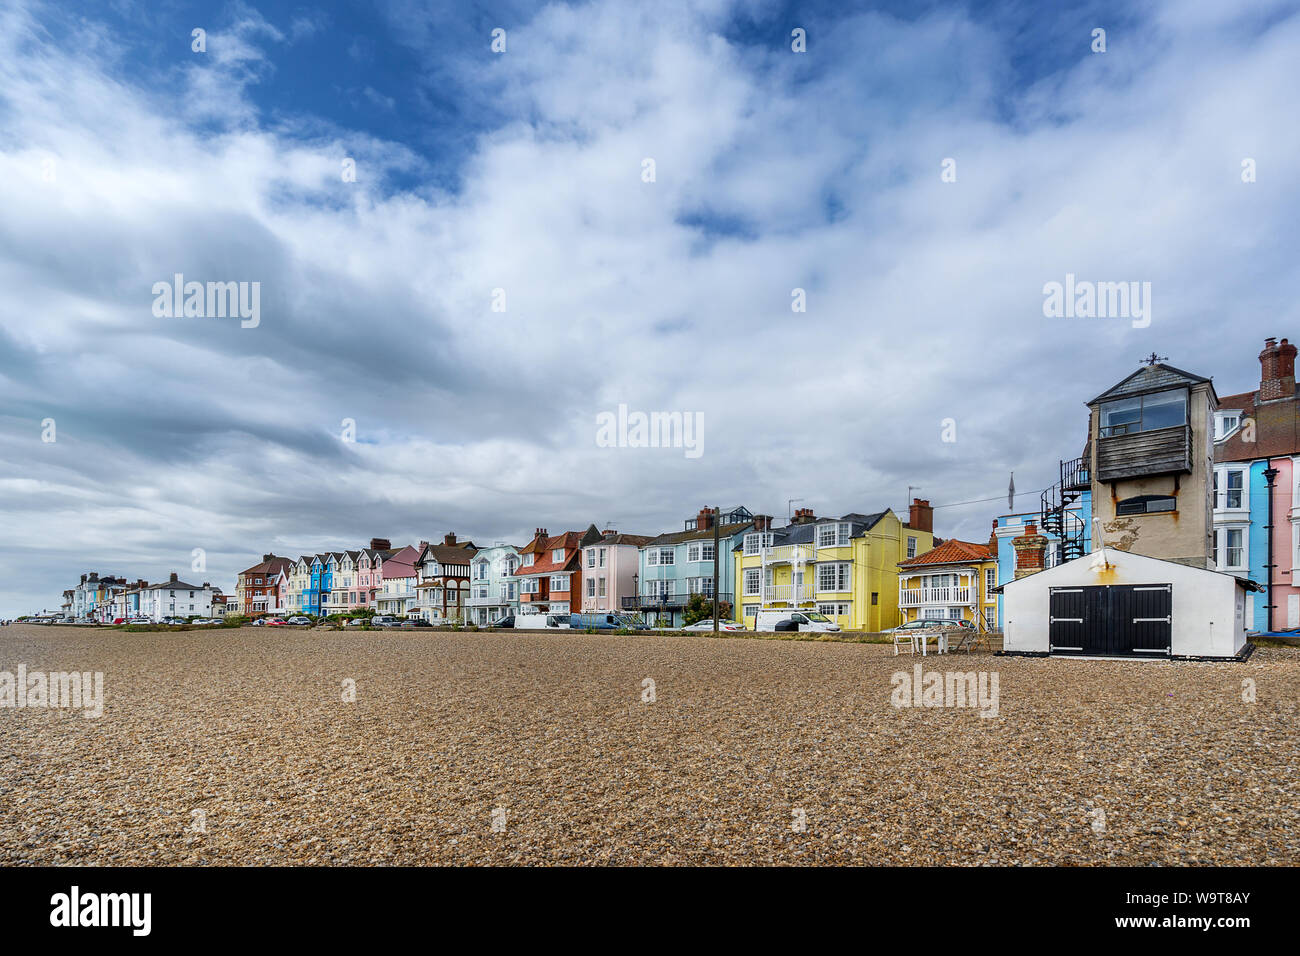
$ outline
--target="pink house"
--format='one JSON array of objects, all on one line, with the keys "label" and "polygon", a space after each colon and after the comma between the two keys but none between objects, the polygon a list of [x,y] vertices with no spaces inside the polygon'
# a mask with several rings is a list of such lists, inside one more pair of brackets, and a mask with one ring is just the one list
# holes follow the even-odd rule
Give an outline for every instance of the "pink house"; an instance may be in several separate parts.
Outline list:
[{"label": "pink house", "polygon": [[360,607],[375,607],[378,593],[383,587],[383,560],[395,553],[388,539],[372,538],[369,547],[361,551],[356,562],[356,574]]},{"label": "pink house", "polygon": [[623,598],[635,601],[640,548],[652,540],[650,536],[618,533],[610,528],[601,532],[592,524],[581,540],[582,591],[580,607],[583,613],[623,613]]}]

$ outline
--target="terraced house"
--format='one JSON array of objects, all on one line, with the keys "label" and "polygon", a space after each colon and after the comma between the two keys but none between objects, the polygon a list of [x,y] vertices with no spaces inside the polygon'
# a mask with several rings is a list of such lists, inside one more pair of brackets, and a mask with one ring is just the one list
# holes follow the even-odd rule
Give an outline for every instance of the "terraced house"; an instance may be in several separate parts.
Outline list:
[{"label": "terraced house", "polygon": [[[715,555],[714,550],[714,509],[702,508],[694,517],[685,519],[683,530],[662,534],[649,540],[639,549],[637,578],[633,595],[622,599],[622,611],[639,613],[652,622],[662,620],[669,626],[682,626],[685,607],[691,596],[698,593],[712,600]],[[745,507],[737,506],[720,511],[717,528],[722,561],[718,568],[718,600],[729,607],[720,611],[730,617],[735,610],[735,563],[730,557],[745,533],[753,528],[754,516]]]},{"label": "terraced house", "polygon": [[262,561],[238,574],[235,597],[238,603],[239,613],[248,616],[260,616],[272,612],[274,603],[278,600],[272,579],[282,570],[292,564],[292,559],[277,556],[273,554],[263,554]]},{"label": "terraced house", "polygon": [[470,564],[477,551],[472,542],[458,542],[455,533],[447,533],[442,544],[422,543],[422,547],[414,562],[417,574],[415,613],[431,623],[465,620],[465,612],[470,586]]},{"label": "terraced house", "polygon": [[933,548],[932,511],[928,501],[913,499],[906,525],[889,509],[872,514],[850,513],[839,517],[817,518],[810,509],[799,509],[788,526],[772,529],[770,516],[754,516],[754,529],[745,533],[741,543],[734,548],[735,578],[741,586],[734,619],[752,629],[759,609],[807,608],[821,613],[847,630],[879,631],[900,624],[898,601],[898,563]]},{"label": "terraced house", "polygon": [[921,620],[958,620],[971,622],[979,630],[996,630],[998,626],[998,596],[993,590],[999,583],[997,537],[991,537],[990,541],[982,544],[951,539],[916,557],[899,562],[898,601],[902,622]]},{"label": "terraced house", "polygon": [[488,624],[516,611],[518,607],[518,580],[514,577],[520,564],[519,548],[500,541],[489,547],[479,549],[471,561],[469,589],[466,618],[468,622],[481,625]]},{"label": "terraced house", "polygon": [[383,615],[407,616],[415,611],[416,589],[418,578],[415,561],[429,542],[421,542],[419,548],[406,546],[383,558],[381,569],[384,587],[376,593],[377,611]]},{"label": "terraced house", "polygon": [[582,593],[583,570],[580,559],[582,532],[570,531],[558,536],[549,536],[546,528],[538,528],[532,541],[520,550],[521,563],[515,574],[519,587],[519,614],[569,613],[576,610],[574,603]]},{"label": "terraced house", "polygon": [[639,549],[651,540],[649,536],[619,533],[613,529],[598,531],[593,523],[584,535],[581,543],[584,574],[581,597],[581,611],[585,613],[622,613],[622,600],[635,595],[639,564]]}]

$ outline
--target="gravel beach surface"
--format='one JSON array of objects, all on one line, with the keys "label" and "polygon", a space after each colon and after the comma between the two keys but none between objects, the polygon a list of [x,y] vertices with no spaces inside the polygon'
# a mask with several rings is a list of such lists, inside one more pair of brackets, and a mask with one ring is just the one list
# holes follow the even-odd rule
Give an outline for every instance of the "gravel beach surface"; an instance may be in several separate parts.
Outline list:
[{"label": "gravel beach surface", "polygon": [[[68,709],[0,708],[0,864],[410,864],[1228,864],[1297,865],[1300,857],[1300,650],[1261,648],[1244,664],[1025,659],[978,654],[895,658],[891,646],[735,639],[551,634],[226,630],[156,633],[13,625],[0,629],[0,670],[103,672],[105,709],[97,720]],[[997,716],[969,707],[895,707],[892,675],[923,670],[997,673]]]}]

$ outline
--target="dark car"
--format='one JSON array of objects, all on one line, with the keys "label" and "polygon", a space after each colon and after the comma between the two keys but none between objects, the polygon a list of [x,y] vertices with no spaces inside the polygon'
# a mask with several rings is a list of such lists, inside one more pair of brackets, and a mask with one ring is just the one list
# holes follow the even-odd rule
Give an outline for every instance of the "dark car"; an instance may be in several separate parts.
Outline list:
[{"label": "dark car", "polygon": [[498,628],[513,628],[515,625],[515,615],[508,614],[490,623],[488,626]]},{"label": "dark car", "polygon": [[432,624],[423,618],[414,618],[401,622],[400,627],[405,628],[427,628],[432,627]]}]

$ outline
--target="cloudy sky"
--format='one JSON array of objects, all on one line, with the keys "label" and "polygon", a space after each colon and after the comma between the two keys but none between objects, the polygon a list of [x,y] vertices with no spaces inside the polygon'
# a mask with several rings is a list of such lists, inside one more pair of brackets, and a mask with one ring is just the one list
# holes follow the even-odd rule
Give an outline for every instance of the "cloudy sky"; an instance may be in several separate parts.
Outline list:
[{"label": "cloudy sky", "polygon": [[[954,504],[1004,495],[1011,470],[1026,506],[1083,444],[1086,400],[1131,372],[1150,351],[1213,379],[1222,395],[1252,388],[1265,335],[1300,337],[1295,285],[1300,204],[1300,13],[1295,2],[1078,3],[1070,12],[1035,2],[831,4],[740,2],[431,3],[397,0],[332,4],[132,2],[77,4],[0,0],[0,618],[52,606],[84,570],[160,579],[172,570],[232,589],[236,572],[269,551],[293,555],[385,537],[404,542],[453,532],[481,543],[602,524],[638,534],[672,530],[702,506],[738,504],[784,518],[790,497],[819,514],[906,507],[909,484],[938,506],[936,533],[982,539],[1006,500]],[[1087,280],[1151,282],[1151,320],[1045,317],[1043,286],[1070,273]],[[703,414],[703,451],[597,446],[596,416],[618,407]],[[155,315],[153,287],[180,272],[187,280],[260,282],[260,321]],[[192,549],[205,549],[208,573],[190,572]],[[792,289],[805,289],[806,313],[792,312]],[[794,29],[806,31],[806,53],[791,50]]]}]

